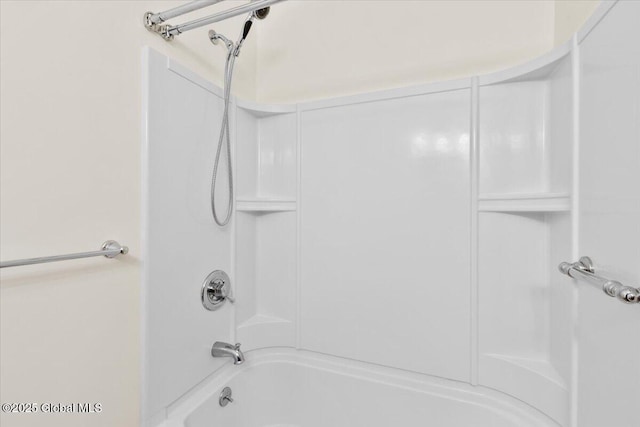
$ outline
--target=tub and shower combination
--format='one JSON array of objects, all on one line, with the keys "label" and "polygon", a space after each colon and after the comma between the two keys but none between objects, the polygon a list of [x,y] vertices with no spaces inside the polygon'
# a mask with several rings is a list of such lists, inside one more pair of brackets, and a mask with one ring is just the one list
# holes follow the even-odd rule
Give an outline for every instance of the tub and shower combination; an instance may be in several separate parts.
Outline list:
[{"label": "tub and shower combination", "polygon": [[[229,96],[235,57],[253,25],[270,25],[265,9],[277,1],[260,0],[232,13],[249,14],[238,40],[210,31],[209,38],[228,54],[224,88],[219,88],[171,58],[145,48],[144,171],[143,424],[163,427],[253,426],[626,427],[637,425],[637,406],[640,393],[639,342],[627,339],[628,325],[638,325],[637,266],[640,169],[637,163],[640,48],[640,2],[605,2],[574,38],[538,59],[504,71],[464,79],[288,105],[259,104]],[[229,11],[195,23],[172,26],[163,22],[189,10],[144,16],[149,29],[169,38],[232,15]],[[226,222],[225,206],[234,208]],[[196,2],[192,9],[216,2]]]},{"label": "tub and shower combination", "polygon": [[[429,425],[445,427],[469,426],[516,427],[540,427],[549,425],[545,417],[521,402],[488,390],[479,391],[470,386],[432,377],[417,377],[412,373],[302,351],[284,350],[260,350],[250,353],[247,362],[238,368],[229,366],[217,373],[214,380],[189,394],[170,408],[169,426],[197,427],[211,425],[236,426],[307,426],[312,427],[335,426],[417,426]],[[231,388],[233,403],[223,407],[219,404],[220,394],[225,387]]]}]

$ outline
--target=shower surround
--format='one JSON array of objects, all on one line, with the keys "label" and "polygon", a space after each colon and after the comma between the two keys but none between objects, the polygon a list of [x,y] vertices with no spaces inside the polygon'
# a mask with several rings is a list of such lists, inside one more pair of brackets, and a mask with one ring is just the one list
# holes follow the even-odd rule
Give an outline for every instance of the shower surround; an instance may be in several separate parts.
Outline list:
[{"label": "shower surround", "polygon": [[[616,193],[621,187],[613,177],[595,182],[588,172],[601,156],[625,169],[618,173],[637,183],[636,148],[622,142],[616,153],[599,153],[597,135],[607,134],[596,118],[609,115],[605,125],[617,124],[621,140],[638,140],[638,129],[621,120],[625,107],[637,112],[640,83],[625,62],[616,63],[606,51],[616,46],[637,69],[640,3],[604,4],[587,26],[568,43],[527,64],[497,73],[473,78],[292,105],[262,105],[233,98],[230,117],[236,191],[234,216],[229,227],[219,228],[212,223],[208,201],[211,164],[223,106],[221,90],[173,60],[146,49],[145,141],[143,418],[146,425],[199,426],[216,422],[227,425],[385,426],[402,418],[402,425],[571,426],[590,427],[634,425],[622,409],[640,394],[639,384],[620,372],[610,372],[626,393],[615,398],[597,397],[582,384],[591,380],[607,383],[602,373],[593,371],[594,337],[625,348],[615,359],[636,374],[640,344],[627,342],[614,325],[637,322],[637,307],[625,306],[557,273],[557,265],[588,253],[610,266],[620,264],[614,258],[639,249],[623,242],[623,249],[611,254],[595,245],[594,222],[630,229],[629,241],[640,241],[633,219],[640,209],[629,201],[608,211],[595,210],[596,189]],[[214,269],[229,272],[235,304],[228,301],[217,311],[205,311],[200,300],[201,283]],[[239,367],[209,354],[214,341],[241,342],[247,361]],[[217,397],[224,386],[232,387],[234,402],[219,408]],[[631,90],[615,92],[619,103],[604,103],[603,92],[622,87]],[[614,324],[596,324],[604,311]],[[637,271],[626,273],[629,284],[639,279]],[[575,327],[589,324],[591,338]],[[607,411],[594,409],[596,399],[603,404]]]}]

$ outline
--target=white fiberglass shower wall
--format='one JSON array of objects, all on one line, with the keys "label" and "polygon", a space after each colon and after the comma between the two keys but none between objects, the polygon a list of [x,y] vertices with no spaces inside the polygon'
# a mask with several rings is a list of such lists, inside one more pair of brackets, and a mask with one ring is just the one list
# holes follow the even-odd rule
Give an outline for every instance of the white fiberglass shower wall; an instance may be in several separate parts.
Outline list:
[{"label": "white fiberglass shower wall", "polygon": [[[473,422],[473,407],[508,407],[521,418],[477,418],[482,425],[632,427],[637,420],[622,409],[640,397],[639,342],[625,338],[625,326],[638,325],[638,306],[627,306],[557,272],[557,264],[589,254],[613,276],[635,286],[640,280],[638,218],[640,214],[638,113],[640,104],[639,41],[640,3],[604,4],[584,31],[546,56],[504,72],[455,81],[293,105],[261,105],[234,99],[231,119],[236,182],[236,212],[229,228],[216,228],[209,212],[208,188],[222,101],[219,89],[168,58],[147,49],[146,187],[145,336],[143,421],[152,426],[168,419],[177,425],[197,426],[216,421],[236,425],[286,424],[321,426],[308,399],[320,402],[329,391],[344,388],[376,401],[376,388],[335,379],[371,375],[367,379],[423,392],[436,384],[451,393],[448,399],[492,401],[449,410],[467,412],[470,418],[449,418],[432,402],[434,420],[419,410],[421,398],[380,388],[380,393],[413,402],[402,406],[406,425]],[[236,302],[212,313],[203,309],[198,293],[207,274],[219,268],[229,273]],[[324,420],[332,425],[384,425],[384,417],[358,417],[356,410],[368,401],[338,394],[346,403],[333,408],[345,416]],[[242,342],[250,367],[219,369],[230,361],[209,356],[213,341]],[[239,394],[236,409],[220,408],[210,398],[228,381]],[[273,364],[276,377],[256,367],[259,359]],[[297,367],[313,365],[332,372],[331,377]],[[282,399],[308,411],[288,410]],[[287,359],[297,368],[279,366]],[[261,406],[259,396],[272,404]]]}]

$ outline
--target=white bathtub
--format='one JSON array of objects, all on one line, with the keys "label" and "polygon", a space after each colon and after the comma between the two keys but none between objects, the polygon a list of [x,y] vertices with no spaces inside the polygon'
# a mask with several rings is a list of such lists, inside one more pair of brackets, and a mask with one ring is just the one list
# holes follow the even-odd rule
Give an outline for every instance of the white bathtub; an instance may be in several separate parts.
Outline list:
[{"label": "white bathtub", "polygon": [[[270,349],[248,352],[244,365],[236,366],[230,363],[184,397],[168,408],[168,417],[162,427],[336,427],[345,426],[386,427],[393,426],[412,427],[549,427],[558,425],[524,403],[488,389],[428,376],[302,351],[283,349]],[[234,402],[222,408],[218,402],[220,392],[226,385],[232,389]]]}]

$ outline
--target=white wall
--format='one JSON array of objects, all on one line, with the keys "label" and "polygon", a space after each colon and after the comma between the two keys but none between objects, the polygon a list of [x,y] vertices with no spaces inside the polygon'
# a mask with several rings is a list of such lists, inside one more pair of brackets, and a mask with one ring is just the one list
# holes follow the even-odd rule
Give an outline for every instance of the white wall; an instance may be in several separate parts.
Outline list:
[{"label": "white wall", "polygon": [[[640,1],[623,1],[618,3],[580,45],[580,152],[578,205],[579,209],[579,228],[578,256],[591,256],[597,273],[634,287],[640,286],[640,143],[640,33]],[[581,427],[636,427],[639,420],[627,408],[636,408],[640,398],[640,342],[637,338],[640,315],[638,304],[626,305],[605,295],[598,289],[580,281],[575,284],[578,291],[578,327],[576,331],[578,350],[578,392],[577,425]]]},{"label": "white wall", "polygon": [[[78,2],[21,2],[1,1],[1,11],[1,185],[1,256],[3,260],[97,249],[105,239],[116,239],[130,247],[130,254],[117,260],[95,259],[3,270],[1,298],[1,393],[3,402],[101,402],[104,410],[98,415],[2,415],[0,424],[15,426],[40,425],[57,426],[135,426],[138,420],[139,400],[140,175],[141,47],[147,44],[174,57],[208,78],[219,82],[225,49],[209,45],[205,29],[185,34],[170,44],[145,30],[141,24],[144,11],[167,9],[176,2]],[[254,84],[255,39],[250,39],[237,63],[235,93],[253,98]],[[241,23],[236,20],[216,28],[233,29],[234,39]]]},{"label": "white wall", "polygon": [[300,249],[300,348],[460,381],[470,381],[470,250],[470,109],[471,94],[469,88],[365,102],[358,101],[344,105],[302,110],[300,122],[301,178]]},{"label": "white wall", "polygon": [[[110,237],[130,246],[131,254],[118,260],[93,259],[2,271],[1,312],[1,392],[3,402],[101,402],[104,410],[98,415],[1,415],[3,425],[62,425],[131,426],[138,422],[139,397],[140,169],[140,50],[146,44],[173,57],[208,78],[219,83],[224,49],[210,47],[205,29],[185,34],[169,45],[140,25],[143,11],[167,9],[177,2],[71,1],[1,1],[1,80],[1,258],[10,259],[92,249]],[[255,38],[251,38],[238,62],[233,91],[240,96],[275,102],[318,98],[486,72],[526,60],[551,48],[554,37],[554,8],[551,2],[349,2],[289,2],[275,7],[267,21],[258,24],[260,55],[256,53]],[[235,37],[239,18],[216,27]]]}]

